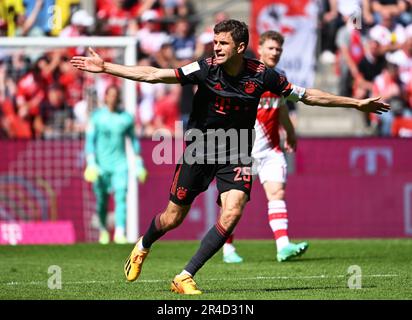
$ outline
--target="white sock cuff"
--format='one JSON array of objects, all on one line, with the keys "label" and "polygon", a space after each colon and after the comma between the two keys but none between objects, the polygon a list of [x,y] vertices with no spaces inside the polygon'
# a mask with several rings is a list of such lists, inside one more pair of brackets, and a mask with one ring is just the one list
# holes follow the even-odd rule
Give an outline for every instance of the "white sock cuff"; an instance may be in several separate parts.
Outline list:
[{"label": "white sock cuff", "polygon": [[269,210],[273,209],[277,210],[281,210],[285,211],[286,209],[286,202],[283,200],[272,200],[268,202],[268,208]]},{"label": "white sock cuff", "polygon": [[193,277],[193,275],[192,274],[185,270],[184,270],[179,274],[179,276],[186,275],[190,275],[188,276]]},{"label": "white sock cuff", "polygon": [[149,248],[144,248],[143,245],[143,241],[141,240],[139,241],[138,241],[137,245],[139,250],[143,250],[147,251],[151,249]]}]

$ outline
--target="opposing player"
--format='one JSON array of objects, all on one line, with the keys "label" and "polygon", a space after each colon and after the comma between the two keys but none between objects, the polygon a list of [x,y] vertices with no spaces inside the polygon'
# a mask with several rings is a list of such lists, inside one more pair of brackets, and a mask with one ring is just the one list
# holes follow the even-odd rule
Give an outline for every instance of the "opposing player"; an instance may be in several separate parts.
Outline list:
[{"label": "opposing player", "polygon": [[[186,216],[194,199],[209,186],[210,182],[216,177],[219,194],[218,201],[221,207],[221,214],[217,222],[207,233],[202,240],[198,250],[180,274],[175,276],[171,285],[171,291],[182,294],[202,294],[193,278],[198,271],[223,245],[232,232],[241,217],[245,205],[249,198],[251,187],[251,160],[250,155],[253,143],[251,138],[260,97],[264,92],[269,91],[295,101],[301,100],[308,104],[336,107],[355,108],[362,111],[379,113],[388,111],[389,106],[378,101],[378,98],[359,100],[331,95],[319,90],[301,88],[289,83],[285,77],[274,70],[265,68],[264,64],[244,57],[249,38],[248,28],[245,24],[236,20],[227,20],[214,25],[214,57],[201,60],[177,69],[162,69],[146,66],[124,66],[106,62],[90,48],[91,57],[78,56],[71,59],[72,65],[82,70],[92,72],[103,72],[128,79],[153,83],[161,82],[166,83],[197,84],[198,88],[193,101],[193,108],[188,125],[190,137],[195,133],[198,138],[187,146],[181,163],[177,165],[170,193],[169,203],[163,212],[155,216],[146,232],[138,241],[124,265],[124,269],[127,280],[134,281],[139,277],[143,264],[149,253],[152,244],[170,230],[180,225]],[[219,133],[230,134],[237,133],[240,141],[238,150],[229,149],[230,145],[226,145],[226,150],[202,148],[217,137],[214,129],[220,129]],[[221,161],[221,155],[229,156]],[[209,135],[210,130],[215,133]],[[246,152],[242,152],[246,146]]]},{"label": "opposing player", "polygon": [[100,230],[99,241],[102,245],[110,243],[110,235],[106,226],[107,208],[109,195],[113,192],[115,203],[115,225],[114,242],[120,244],[128,243],[125,232],[126,228],[126,201],[128,178],[128,167],[125,146],[126,137],[129,137],[135,154],[136,174],[140,182],[144,182],[146,178],[147,173],[140,155],[140,144],[136,137],[134,130],[134,121],[132,115],[124,111],[119,108],[120,96],[120,89],[116,86],[112,85],[107,88],[104,99],[105,105],[95,110],[91,116],[86,133],[85,151],[86,155],[87,165],[84,175],[86,181],[93,183],[93,188],[96,198],[96,209],[99,220],[99,226]]},{"label": "opposing player", "polygon": [[[280,143],[279,124],[286,131],[285,150],[291,152],[295,151],[297,142],[294,128],[289,117],[288,109],[283,98],[269,91],[263,94],[258,109],[255,127],[256,137],[252,152],[256,164],[254,168],[258,173],[260,181],[264,189],[268,203],[268,214],[269,224],[272,230],[277,249],[277,258],[278,262],[286,261],[303,254],[308,249],[308,244],[303,242],[296,244],[289,241],[288,232],[288,219],[285,196],[287,165]],[[276,31],[267,31],[260,35],[258,51],[260,58],[267,68],[275,68],[279,61],[283,50],[284,37]],[[223,248],[223,260],[227,263],[239,263],[244,260],[236,252],[232,236]],[[283,74],[281,70],[277,71]]]}]

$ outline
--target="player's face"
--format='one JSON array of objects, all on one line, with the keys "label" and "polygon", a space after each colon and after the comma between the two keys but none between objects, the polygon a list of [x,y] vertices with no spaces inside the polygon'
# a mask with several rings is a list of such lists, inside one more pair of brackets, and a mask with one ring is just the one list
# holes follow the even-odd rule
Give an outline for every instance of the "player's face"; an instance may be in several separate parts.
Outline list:
[{"label": "player's face", "polygon": [[259,46],[258,51],[258,52],[260,56],[260,61],[262,61],[267,67],[271,68],[275,67],[278,63],[280,59],[283,50],[281,45],[276,41],[271,39],[267,39],[263,44]]},{"label": "player's face", "polygon": [[230,33],[228,32],[222,32],[214,35],[214,51],[216,59],[217,64],[224,64],[234,56],[239,54],[240,45],[244,42],[237,46],[236,45]]},{"label": "player's face", "polygon": [[119,102],[119,91],[115,88],[112,87],[107,90],[105,98],[105,101],[108,107],[112,109],[116,107]]}]

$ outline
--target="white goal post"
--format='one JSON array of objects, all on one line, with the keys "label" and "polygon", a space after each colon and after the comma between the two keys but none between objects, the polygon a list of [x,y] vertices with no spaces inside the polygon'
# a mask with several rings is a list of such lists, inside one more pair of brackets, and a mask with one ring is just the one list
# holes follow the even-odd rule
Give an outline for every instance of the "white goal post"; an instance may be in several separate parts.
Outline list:
[{"label": "white goal post", "polygon": [[[0,37],[0,48],[4,49],[9,48],[41,48],[39,49],[52,48],[85,47],[111,47],[124,48],[124,65],[136,65],[136,40],[132,37],[72,37],[68,38],[64,37],[57,38],[49,37]],[[138,184],[135,175],[135,164],[131,155],[133,153],[130,141],[127,141],[127,149],[129,168],[129,175],[127,201],[127,238],[128,242],[132,243],[136,242],[139,234],[138,226],[139,220],[138,213]],[[135,117],[136,111],[136,103],[137,99],[136,86],[136,82],[129,80],[124,80],[123,100],[125,109]]]}]

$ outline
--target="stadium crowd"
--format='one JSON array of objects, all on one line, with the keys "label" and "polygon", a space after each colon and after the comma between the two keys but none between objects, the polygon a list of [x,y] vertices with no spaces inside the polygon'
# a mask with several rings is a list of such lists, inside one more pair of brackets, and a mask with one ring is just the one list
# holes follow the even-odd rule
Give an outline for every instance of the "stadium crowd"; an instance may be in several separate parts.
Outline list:
[{"label": "stadium crowd", "polygon": [[393,136],[412,137],[412,0],[324,0],[319,21],[321,50],[320,61],[324,63],[334,63],[339,77],[338,94],[358,98],[364,98],[374,96],[380,96],[386,102],[390,103],[392,107],[391,112],[381,116],[369,116],[365,118],[367,125],[372,127],[379,136]]},{"label": "stadium crowd", "polygon": [[[381,1],[375,0],[317,0],[319,7],[320,62],[334,64],[339,75],[339,94],[359,98],[379,95],[392,105],[392,111],[380,117],[365,118],[366,123],[379,136],[412,136],[412,0]],[[86,36],[135,36],[138,52],[138,64],[158,66],[164,68],[175,68],[213,53],[213,35],[212,26],[199,30],[195,6],[191,0],[95,0],[95,12],[91,13],[82,8],[80,0],[61,1],[47,0],[5,0],[0,2],[0,37],[33,37],[40,36],[63,37]],[[118,78],[101,75],[94,77],[72,68],[68,61],[74,55],[84,54],[86,48],[54,49],[46,52],[37,49],[9,50],[0,48],[0,138],[37,138],[78,137],[83,136],[90,111],[97,106],[107,87],[114,84],[121,85]],[[138,83],[137,126],[138,136],[151,136],[155,130],[166,129],[172,134],[179,135],[180,131],[176,132],[175,120],[188,121],[194,88],[189,86]],[[106,61],[121,62],[120,50],[109,48],[97,49]],[[215,15],[215,23],[226,19],[228,14],[218,11]],[[59,12],[59,23],[56,23],[56,12]]]}]

